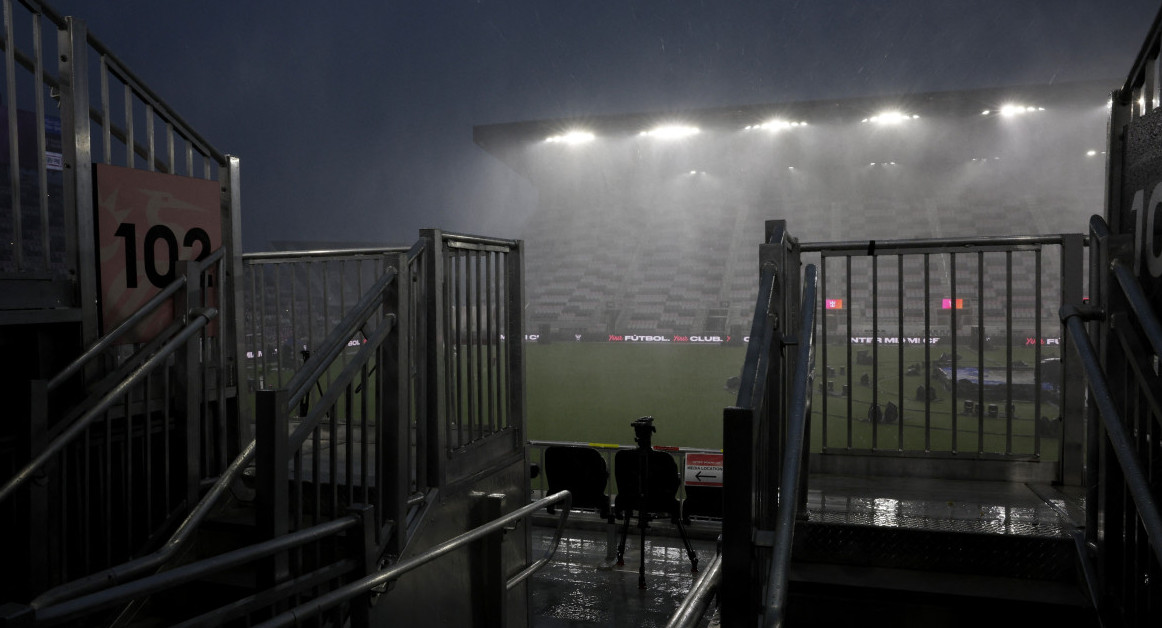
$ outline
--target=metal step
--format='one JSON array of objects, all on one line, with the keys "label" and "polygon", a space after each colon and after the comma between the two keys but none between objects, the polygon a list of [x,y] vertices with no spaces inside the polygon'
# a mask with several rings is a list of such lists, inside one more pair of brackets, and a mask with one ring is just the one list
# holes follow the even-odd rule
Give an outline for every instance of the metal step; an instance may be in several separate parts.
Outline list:
[{"label": "metal step", "polygon": [[793,554],[794,563],[824,564],[887,569],[1058,582],[1074,582],[1076,573],[1075,547],[1071,537],[1011,535],[944,530],[827,523],[807,521],[796,526]]}]

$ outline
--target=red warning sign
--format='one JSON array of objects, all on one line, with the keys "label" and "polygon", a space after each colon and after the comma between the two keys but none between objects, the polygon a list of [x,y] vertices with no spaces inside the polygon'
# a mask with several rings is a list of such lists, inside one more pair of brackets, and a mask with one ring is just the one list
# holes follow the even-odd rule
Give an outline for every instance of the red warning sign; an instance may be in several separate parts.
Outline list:
[{"label": "red warning sign", "polygon": [[723,453],[688,453],[686,457],[685,470],[685,485],[690,486],[710,486],[721,487],[723,475]]}]

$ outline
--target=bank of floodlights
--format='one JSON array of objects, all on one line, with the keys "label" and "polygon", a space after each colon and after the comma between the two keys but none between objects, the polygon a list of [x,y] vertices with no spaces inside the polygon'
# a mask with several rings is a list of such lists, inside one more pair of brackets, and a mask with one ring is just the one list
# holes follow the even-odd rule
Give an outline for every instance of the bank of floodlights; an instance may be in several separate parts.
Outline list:
[{"label": "bank of floodlights", "polygon": [[668,140],[683,139],[699,134],[702,131],[698,127],[685,125],[662,125],[646,131],[642,131],[639,135],[645,137]]},{"label": "bank of floodlights", "polygon": [[551,136],[545,139],[545,143],[560,143],[570,145],[576,145],[588,143],[595,139],[595,135],[591,132],[580,130],[573,130],[562,134]]},{"label": "bank of floodlights", "polygon": [[981,116],[997,115],[1004,117],[1012,117],[1045,111],[1044,107],[1017,104],[1006,104],[996,110],[987,109],[982,111]]},{"label": "bank of floodlights", "polygon": [[744,131],[751,131],[764,130],[772,133],[800,127],[807,126],[807,123],[802,121],[789,121],[774,119],[758,124],[744,126]]},{"label": "bank of floodlights", "polygon": [[919,114],[909,114],[898,111],[886,111],[861,120],[861,123],[869,123],[881,125],[896,125],[919,118]]}]

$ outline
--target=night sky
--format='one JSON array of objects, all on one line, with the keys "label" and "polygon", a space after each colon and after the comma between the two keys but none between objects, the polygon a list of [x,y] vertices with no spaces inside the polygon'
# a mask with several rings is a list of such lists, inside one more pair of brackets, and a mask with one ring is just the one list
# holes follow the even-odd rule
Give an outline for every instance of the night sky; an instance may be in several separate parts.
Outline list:
[{"label": "night sky", "polygon": [[876,95],[1083,80],[1109,80],[1111,91],[1125,76],[1159,8],[1158,0],[769,0],[765,1],[429,0],[354,3],[120,0],[107,2],[51,1],[59,12],[83,18],[92,32],[217,148],[242,159],[243,233],[245,250],[267,250],[271,240],[411,243],[422,226],[514,237],[538,198],[530,184],[472,143],[472,125],[536,119]]}]

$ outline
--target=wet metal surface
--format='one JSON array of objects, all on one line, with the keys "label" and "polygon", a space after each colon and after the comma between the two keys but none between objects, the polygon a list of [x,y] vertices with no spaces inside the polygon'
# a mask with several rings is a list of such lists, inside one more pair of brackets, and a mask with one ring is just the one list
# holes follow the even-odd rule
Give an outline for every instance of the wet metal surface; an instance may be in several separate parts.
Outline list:
[{"label": "wet metal surface", "polygon": [[1084,497],[1079,491],[1044,485],[1016,483],[968,481],[943,481],[909,478],[875,478],[827,475],[811,475],[808,493],[808,514],[810,522],[837,523],[882,527],[1026,536],[1065,537],[1084,520]]},{"label": "wet metal surface", "polygon": [[[638,589],[639,540],[634,529],[627,543],[623,567],[616,566],[607,557],[608,540],[605,531],[568,530],[552,561],[531,578],[530,605],[534,628],[632,626],[644,628],[665,626],[690,589],[697,574],[691,574],[689,560],[679,538],[652,534],[646,536],[646,590]],[[533,555],[537,554],[551,543],[552,529],[537,526],[533,531]],[[691,541],[703,566],[715,553],[715,542],[695,539]]]},{"label": "wet metal surface", "polygon": [[[1040,484],[848,476],[812,474],[808,489],[808,522],[824,524],[845,524],[836,530],[845,530],[861,539],[859,555],[868,557],[880,555],[866,544],[879,544],[888,560],[925,553],[920,547],[891,545],[916,543],[916,533],[937,533],[936,539],[949,539],[950,546],[934,550],[936,560],[974,540],[979,545],[992,535],[999,541],[1019,542],[1017,537],[1039,537],[1043,546],[1066,538],[1084,519],[1084,498],[1081,490]],[[609,529],[596,517],[574,512],[574,528],[568,529],[553,561],[531,579],[530,607],[535,628],[610,626],[663,627],[691,588],[694,578],[681,542],[665,522],[653,522],[657,529],[647,536],[646,591],[638,590],[638,540],[636,528],[631,529],[623,567],[613,566],[607,538]],[[716,549],[711,525],[695,536],[693,543],[702,565],[708,564]],[[553,529],[539,525],[533,529],[534,556],[550,543]],[[1037,567],[1048,561],[1035,555],[1030,560]],[[901,538],[890,533],[891,528],[906,532]],[[938,533],[965,533],[966,537]]]}]

